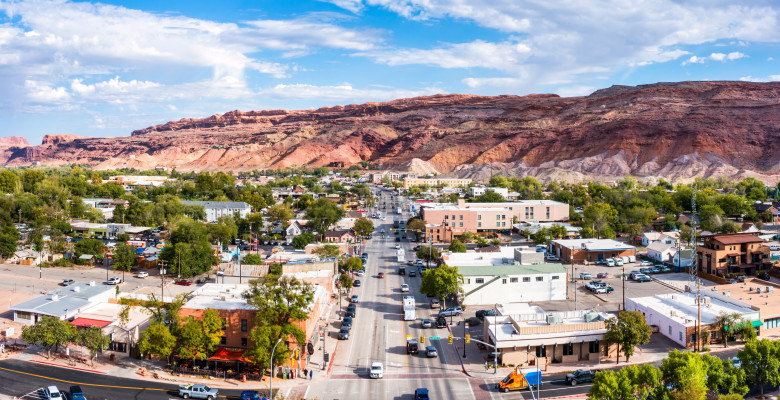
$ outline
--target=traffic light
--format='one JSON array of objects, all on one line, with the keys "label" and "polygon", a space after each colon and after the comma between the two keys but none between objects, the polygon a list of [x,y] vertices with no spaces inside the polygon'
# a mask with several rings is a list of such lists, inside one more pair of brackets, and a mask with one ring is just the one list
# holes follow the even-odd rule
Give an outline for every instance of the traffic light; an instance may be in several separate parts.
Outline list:
[{"label": "traffic light", "polygon": [[470,343],[470,334],[466,334],[465,337],[465,342],[466,344]]},{"label": "traffic light", "polygon": [[426,336],[422,335],[420,337],[420,344],[424,344],[425,342],[425,337]]},{"label": "traffic light", "polygon": [[453,342],[453,337],[454,336],[450,335],[448,337],[448,344],[452,344]]},{"label": "traffic light", "polygon": [[298,359],[299,357],[299,350],[297,347],[294,351],[293,355],[293,359]]}]

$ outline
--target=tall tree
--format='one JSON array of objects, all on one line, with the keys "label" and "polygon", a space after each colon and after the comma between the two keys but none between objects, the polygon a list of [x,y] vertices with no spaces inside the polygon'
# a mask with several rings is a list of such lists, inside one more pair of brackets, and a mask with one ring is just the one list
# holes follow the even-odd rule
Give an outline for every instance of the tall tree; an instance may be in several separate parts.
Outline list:
[{"label": "tall tree", "polygon": [[94,360],[99,352],[107,348],[110,343],[110,338],[102,332],[101,328],[94,326],[79,331],[75,336],[77,344],[86,347],[89,351],[91,364],[94,365]]},{"label": "tall tree", "polygon": [[349,258],[348,258],[344,265],[344,270],[352,272],[357,271],[362,269],[363,268],[363,264],[360,258],[356,257],[351,257]]},{"label": "tall tree", "polygon": [[372,221],[366,218],[358,218],[355,222],[353,228],[357,235],[363,237],[367,236],[374,232],[374,225]]},{"label": "tall tree", "polygon": [[583,217],[584,221],[583,222],[584,226],[592,228],[596,232],[598,237],[614,237],[614,231],[611,226],[617,219],[618,214],[616,210],[606,203],[595,203],[585,208]]},{"label": "tall tree", "polygon": [[626,362],[628,362],[637,345],[645,344],[649,342],[651,330],[642,314],[636,311],[621,311],[616,318],[609,318],[606,322],[607,331],[603,339],[608,343],[618,345],[618,350],[617,363],[619,363],[619,357],[621,350],[626,358]]},{"label": "tall tree", "polygon": [[[258,310],[255,319],[256,325],[249,334],[252,344],[243,355],[265,369],[270,365],[270,351],[279,339],[287,342],[293,340],[300,346],[304,346],[306,337],[305,333],[298,327],[298,322],[308,319],[309,309],[314,298],[314,290],[311,284],[299,281],[295,278],[282,277],[277,279],[254,280],[250,282],[250,287],[243,295],[249,304]],[[278,363],[289,359],[291,351],[288,346],[278,346],[274,355],[274,362]]]},{"label": "tall tree", "polygon": [[437,268],[428,269],[422,273],[422,281],[420,289],[421,293],[438,298],[443,301],[446,301],[446,297],[451,294],[458,295],[462,290],[463,276],[458,271],[457,267],[450,267],[446,265],[442,265]]},{"label": "tall tree", "polygon": [[51,358],[51,350],[58,351],[60,347],[65,346],[73,340],[75,333],[74,327],[67,321],[55,317],[47,316],[43,316],[35,324],[23,327],[21,338],[26,342],[43,348],[47,353],[47,358]]},{"label": "tall tree", "polygon": [[712,325],[716,327],[721,336],[721,340],[723,341],[724,347],[727,347],[729,338],[734,335],[736,325],[740,318],[740,314],[736,313],[729,313],[722,311],[716,318]]},{"label": "tall tree", "polygon": [[280,223],[285,227],[291,219],[294,218],[295,214],[289,204],[282,203],[273,206],[267,209],[266,214],[272,223]]},{"label": "tall tree", "polygon": [[308,232],[304,232],[297,236],[292,239],[292,244],[294,248],[302,250],[309,244],[316,242],[316,237],[312,233]]},{"label": "tall tree", "polygon": [[616,400],[641,400],[648,399],[662,390],[660,371],[654,366],[650,364],[643,364],[639,365],[632,365],[626,366],[618,370],[604,370],[596,372],[593,384],[588,394],[588,399],[599,400],[605,399]]},{"label": "tall tree", "polygon": [[112,269],[122,271],[122,281],[125,282],[125,272],[130,270],[135,265],[136,257],[136,251],[134,246],[130,246],[119,240],[113,253],[113,262]]},{"label": "tall tree", "polygon": [[660,368],[664,382],[670,390],[670,398],[682,400],[701,400],[705,399],[707,391],[707,378],[708,364],[703,361],[700,354],[689,352],[680,352],[676,350],[670,351],[668,357],[664,359]]},{"label": "tall tree", "polygon": [[416,255],[418,259],[429,261],[435,261],[439,260],[440,256],[438,249],[435,247],[428,246],[424,246],[417,250]]},{"label": "tall tree", "polygon": [[324,236],[325,232],[345,215],[345,210],[326,198],[319,198],[308,206],[306,214],[306,218],[311,226],[319,233],[321,237]]},{"label": "tall tree", "polygon": [[321,246],[314,249],[312,252],[321,258],[337,258],[341,256],[341,251],[339,246],[331,244],[325,244]]},{"label": "tall tree", "polygon": [[764,391],[764,385],[768,384],[774,386],[780,385],[780,342],[773,341],[766,339],[757,340],[753,339],[746,342],[744,348],[738,352],[738,356],[742,364],[742,369],[744,370],[748,380],[760,388],[760,392],[763,397]]},{"label": "tall tree", "polygon": [[450,251],[456,253],[464,253],[468,252],[466,247],[461,241],[457,239],[453,239],[448,249]]},{"label": "tall tree", "polygon": [[138,344],[140,352],[143,354],[155,355],[161,358],[167,359],[171,355],[176,344],[176,337],[171,333],[169,328],[163,322],[154,322],[144,331]]}]

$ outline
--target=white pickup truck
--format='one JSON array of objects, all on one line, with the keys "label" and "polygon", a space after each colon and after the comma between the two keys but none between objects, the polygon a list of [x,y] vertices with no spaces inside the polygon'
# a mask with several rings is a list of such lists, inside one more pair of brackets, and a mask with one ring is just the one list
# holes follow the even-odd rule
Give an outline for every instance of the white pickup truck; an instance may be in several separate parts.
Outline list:
[{"label": "white pickup truck", "polygon": [[212,388],[202,384],[187,384],[179,386],[179,396],[185,399],[199,399],[216,400],[218,396],[218,389]]}]

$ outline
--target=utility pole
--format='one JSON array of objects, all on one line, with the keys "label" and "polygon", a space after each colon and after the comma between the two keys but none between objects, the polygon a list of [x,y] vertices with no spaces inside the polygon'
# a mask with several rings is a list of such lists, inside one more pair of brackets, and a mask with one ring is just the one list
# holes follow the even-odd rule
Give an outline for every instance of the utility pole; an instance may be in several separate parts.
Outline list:
[{"label": "utility pole", "polygon": [[[701,319],[701,300],[700,285],[701,281],[698,275],[698,268],[696,262],[696,256],[694,256],[691,266],[689,270],[690,279],[695,279],[697,284],[696,297],[697,310],[696,333],[696,342],[694,345],[694,351],[700,351]],[[691,210],[692,208],[691,225],[691,233],[690,244],[692,249],[696,249],[696,219],[697,215],[696,208],[696,186],[695,183],[692,187]]]},{"label": "utility pole", "polygon": [[626,309],[626,300],[625,283],[626,279],[625,270],[625,263],[622,267],[622,291],[623,303],[622,310],[625,311]]}]

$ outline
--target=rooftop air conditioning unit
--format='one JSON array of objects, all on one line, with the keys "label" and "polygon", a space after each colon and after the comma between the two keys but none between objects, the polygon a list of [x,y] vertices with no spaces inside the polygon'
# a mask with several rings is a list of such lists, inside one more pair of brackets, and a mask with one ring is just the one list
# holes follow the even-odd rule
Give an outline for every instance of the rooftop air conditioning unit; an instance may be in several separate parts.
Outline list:
[{"label": "rooftop air conditioning unit", "polygon": [[728,291],[724,291],[723,294],[725,296],[730,296],[730,292]]},{"label": "rooftop air conditioning unit", "polygon": [[95,281],[90,281],[89,284],[89,286],[95,286]]},{"label": "rooftop air conditioning unit", "polygon": [[766,287],[766,292],[771,292],[773,291],[773,287],[769,286]]},{"label": "rooftop air conditioning unit", "polygon": [[562,315],[558,314],[548,314],[546,317],[546,322],[550,325],[559,325],[563,323]]},{"label": "rooftop air conditioning unit", "polygon": [[762,289],[763,288],[759,287],[757,289],[756,287],[756,292],[758,293],[762,293]]},{"label": "rooftop air conditioning unit", "polygon": [[592,322],[600,320],[600,314],[594,311],[590,311],[584,314],[584,320],[587,322]]},{"label": "rooftop air conditioning unit", "polygon": [[749,286],[749,291],[752,292],[753,292],[754,288],[751,286],[750,288]]},{"label": "rooftop air conditioning unit", "polygon": [[76,293],[80,292],[80,288],[79,286],[75,286],[72,290],[75,292],[78,292]]},{"label": "rooftop air conditioning unit", "polygon": [[676,317],[677,315],[677,314],[676,310],[671,310],[670,312],[670,316],[672,317]]},{"label": "rooftop air conditioning unit", "polygon": [[52,294],[51,300],[54,301],[59,301],[59,295],[55,294],[53,296]]}]

